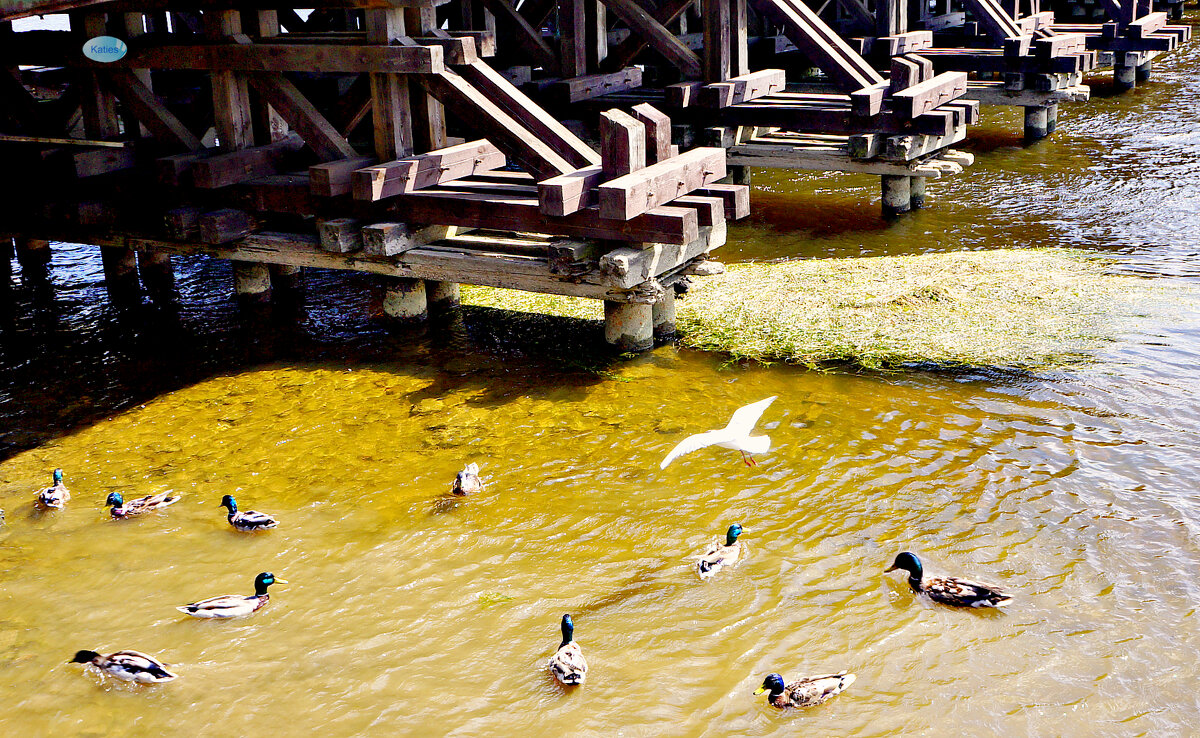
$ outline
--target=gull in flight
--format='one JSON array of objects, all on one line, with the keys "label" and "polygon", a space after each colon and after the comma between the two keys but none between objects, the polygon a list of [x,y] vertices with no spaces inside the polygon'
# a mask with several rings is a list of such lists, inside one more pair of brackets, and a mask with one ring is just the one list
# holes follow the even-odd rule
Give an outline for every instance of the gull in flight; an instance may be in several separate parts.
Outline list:
[{"label": "gull in flight", "polygon": [[778,396],[773,396],[736,410],[725,428],[692,435],[680,442],[666,457],[660,464],[660,469],[664,469],[679,457],[705,447],[715,445],[740,451],[745,462],[748,466],[757,464],[749,454],[763,454],[770,449],[770,439],[767,435],[755,436],[749,435],[765,410]]}]

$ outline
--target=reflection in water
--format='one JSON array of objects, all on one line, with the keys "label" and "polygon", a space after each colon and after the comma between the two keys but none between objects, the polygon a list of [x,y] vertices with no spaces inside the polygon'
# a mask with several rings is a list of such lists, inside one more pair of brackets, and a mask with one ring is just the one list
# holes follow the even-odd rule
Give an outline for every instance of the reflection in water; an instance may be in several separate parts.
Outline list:
[{"label": "reflection in water", "polygon": [[[411,734],[792,734],[1177,734],[1195,724],[1200,554],[1197,306],[1183,305],[1179,322],[1147,322],[1086,368],[1054,375],[971,372],[851,375],[725,364],[722,358],[665,348],[632,360],[612,360],[596,348],[601,329],[592,323],[507,316],[472,308],[427,331],[391,330],[368,317],[379,309],[364,276],[313,272],[297,305],[246,315],[228,295],[228,265],[202,259],[180,260],[178,313],[141,305],[119,312],[105,299],[98,254],[89,247],[59,245],[48,285],[29,284],[18,265],[0,290],[0,501],[9,521],[0,531],[0,682],[8,699],[0,724],[7,733],[133,735],[260,720],[282,734],[374,735]],[[1200,156],[1194,136],[1200,54],[1195,44],[1171,56],[1152,87],[1063,109],[1054,138],[1022,149],[1016,112],[988,110],[989,125],[970,142],[980,160],[967,174],[929,185],[935,207],[888,227],[878,218],[875,179],[757,172],[754,221],[735,230],[725,260],[1041,245],[1083,247],[1121,256],[1123,268],[1164,278],[1192,278],[1200,227]],[[1018,598],[1007,615],[955,611],[929,603],[882,572],[899,550],[917,550],[932,573],[966,573],[1005,584]],[[734,408],[778,393],[761,425],[776,445],[751,468],[721,450],[702,450],[659,472],[658,461],[685,435],[720,424]],[[64,662],[82,649],[136,648],[164,657],[182,676],[164,689],[125,688],[82,677]],[[801,714],[776,713],[751,694],[769,672],[797,675],[849,669],[859,678],[837,701]],[[217,591],[239,591],[260,570],[288,579],[267,608],[246,621],[195,622],[173,608]],[[566,693],[543,669],[569,612],[591,667],[586,686]],[[697,580],[693,558],[734,521],[743,524],[744,561],[707,582]],[[101,506],[108,493],[180,492],[180,504],[137,521],[109,522]],[[225,493],[280,517],[280,528],[252,536],[231,530],[218,503]],[[64,512],[37,515],[31,499],[55,466],[63,466],[74,498]],[[447,500],[448,485],[466,462],[478,462],[489,484],[479,495]]]}]

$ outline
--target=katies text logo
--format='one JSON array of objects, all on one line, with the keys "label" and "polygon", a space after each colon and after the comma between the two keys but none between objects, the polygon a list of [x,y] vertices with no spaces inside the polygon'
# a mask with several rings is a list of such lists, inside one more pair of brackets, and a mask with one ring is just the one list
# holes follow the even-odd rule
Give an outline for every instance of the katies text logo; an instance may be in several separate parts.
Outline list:
[{"label": "katies text logo", "polygon": [[127,52],[127,46],[122,40],[111,36],[98,36],[87,41],[83,47],[83,54],[89,59],[99,62],[114,62],[124,57]]}]

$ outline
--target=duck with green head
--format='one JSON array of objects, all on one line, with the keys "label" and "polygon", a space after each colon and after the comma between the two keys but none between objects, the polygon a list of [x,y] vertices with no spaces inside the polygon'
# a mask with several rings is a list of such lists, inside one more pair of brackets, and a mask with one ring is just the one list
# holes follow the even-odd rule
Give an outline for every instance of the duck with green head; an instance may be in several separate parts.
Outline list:
[{"label": "duck with green head", "polygon": [[741,524],[735,523],[728,528],[724,544],[716,540],[705,553],[698,559],[697,564],[698,575],[702,579],[710,578],[719,570],[738,561],[741,554],[741,543],[737,540],[743,531]]},{"label": "duck with green head", "polygon": [[852,684],[857,679],[854,674],[843,671],[839,673],[819,676],[805,677],[786,685],[781,675],[776,673],[768,675],[760,688],[755,691],[756,695],[768,692],[768,704],[778,708],[801,707],[812,707],[823,703],[839,694]]},{"label": "duck with green head", "polygon": [[71,497],[63,481],[63,471],[60,467],[53,470],[53,486],[40,490],[36,497],[35,504],[44,509],[63,509]]},{"label": "duck with green head", "polygon": [[182,497],[166,492],[146,496],[125,502],[121,493],[113,492],[106,498],[106,506],[111,507],[110,514],[114,519],[123,519],[138,516],[169,506],[179,501]]},{"label": "duck with green head", "polygon": [[252,614],[266,605],[269,600],[268,587],[278,583],[287,584],[286,580],[278,579],[271,572],[262,572],[255,578],[255,594],[250,596],[230,595],[218,596],[176,608],[193,617],[207,619],[217,618],[222,619],[246,616]]},{"label": "duck with green head", "polygon": [[266,514],[252,510],[248,511],[239,511],[235,499],[230,495],[226,494],[222,498],[220,506],[228,509],[228,521],[237,531],[250,532],[275,528],[278,524],[277,520]]},{"label": "duck with green head", "polygon": [[997,586],[976,581],[953,577],[924,577],[921,560],[911,552],[899,553],[891,566],[884,573],[900,569],[908,572],[908,583],[914,592],[927,595],[933,601],[951,606],[976,608],[993,607],[999,608],[1011,603],[1013,598]]},{"label": "duck with green head", "polygon": [[90,665],[102,673],[124,681],[132,681],[145,684],[166,682],[175,679],[177,675],[169,671],[166,664],[150,656],[140,652],[129,650],[118,651],[106,656],[90,650],[79,650],[69,663],[81,663]]},{"label": "duck with green head", "polygon": [[561,621],[562,642],[549,662],[548,666],[556,679],[564,685],[578,685],[584,682],[588,668],[587,662],[579,645],[573,639],[574,624],[571,615],[564,614]]}]

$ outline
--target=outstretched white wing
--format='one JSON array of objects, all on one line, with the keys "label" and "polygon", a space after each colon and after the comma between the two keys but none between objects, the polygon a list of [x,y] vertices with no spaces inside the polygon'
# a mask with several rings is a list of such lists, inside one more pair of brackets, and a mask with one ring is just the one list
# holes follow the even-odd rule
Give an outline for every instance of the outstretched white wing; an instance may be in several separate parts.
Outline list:
[{"label": "outstretched white wing", "polygon": [[660,469],[664,469],[676,459],[704,447],[715,445],[729,439],[729,435],[726,429],[722,429],[695,434],[684,439],[672,450],[660,464]]},{"label": "outstretched white wing", "polygon": [[735,411],[725,430],[734,438],[748,436],[767,408],[776,400],[778,396],[772,396],[768,398],[743,407]]}]

